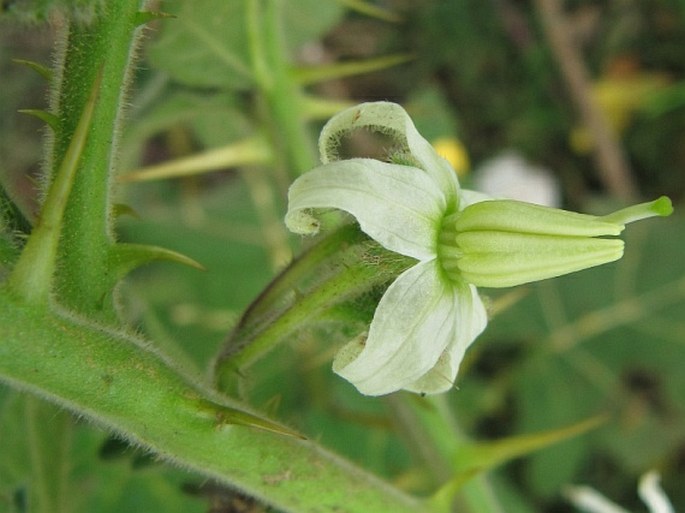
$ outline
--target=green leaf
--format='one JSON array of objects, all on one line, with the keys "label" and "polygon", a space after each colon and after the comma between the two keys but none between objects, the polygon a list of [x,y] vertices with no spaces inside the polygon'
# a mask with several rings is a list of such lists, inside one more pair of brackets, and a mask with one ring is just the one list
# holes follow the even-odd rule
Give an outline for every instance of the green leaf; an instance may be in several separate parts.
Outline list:
[{"label": "green leaf", "polygon": [[[587,393],[588,389],[583,387],[584,383],[576,377],[567,362],[560,362],[553,359],[546,361],[537,357],[521,368],[517,390],[523,409],[519,430],[523,432],[543,429],[552,424],[570,423],[597,411],[599,407],[598,398],[577,400]],[[575,438],[553,446],[533,455],[526,469],[526,476],[538,492],[548,496],[555,494],[564,483],[570,482],[579,470],[584,458],[588,456],[588,447],[585,439]]]},{"label": "green leaf", "polygon": [[189,266],[199,270],[206,270],[201,264],[191,258],[174,251],[164,248],[148,245],[124,243],[117,243],[111,250],[110,257],[112,261],[112,268],[117,271],[120,278],[124,276],[134,269],[154,261],[166,261],[173,262]]},{"label": "green leaf", "polygon": [[300,0],[285,0],[282,4],[284,35],[284,40],[288,46],[289,52],[292,56],[306,43],[321,39],[343,16],[344,10],[338,1]]},{"label": "green leaf", "polygon": [[103,9],[106,5],[105,0],[41,0],[39,1],[9,1],[0,5],[0,18],[5,17],[27,23],[46,22],[58,14],[66,17],[78,23],[91,23],[102,14]]},{"label": "green leaf", "polygon": [[0,510],[5,511],[25,511],[20,507],[14,509],[5,502],[23,498],[32,512],[69,513],[85,513],[95,511],[102,513],[159,511],[199,513],[207,509],[202,502],[182,492],[181,483],[194,479],[193,475],[160,465],[137,471],[130,458],[131,448],[116,463],[101,456],[106,437],[104,432],[76,420],[63,409],[25,394],[19,394],[4,386],[0,386],[0,469]]},{"label": "green leaf", "polygon": [[252,137],[220,147],[208,150],[192,155],[135,170],[120,176],[120,181],[143,181],[165,179],[197,175],[228,168],[264,164],[268,163],[271,159],[271,150],[267,142],[262,137]]},{"label": "green leaf", "polygon": [[126,173],[137,167],[145,145],[151,138],[165,135],[170,145],[180,153],[179,144],[171,139],[180,133],[187,136],[189,149],[197,141],[207,148],[223,147],[231,141],[243,139],[255,132],[253,124],[242,111],[237,99],[229,94],[213,94],[209,96],[204,94],[169,90],[168,77],[159,73],[140,92],[139,97],[146,102],[141,106],[138,114],[131,122],[123,138],[121,169]]},{"label": "green leaf", "polygon": [[[533,493],[548,496],[555,494],[564,483],[579,479],[579,472],[601,454],[604,464],[614,465],[625,473],[640,473],[657,461],[667,461],[682,443],[682,434],[685,430],[685,379],[678,366],[684,359],[682,313],[685,302],[685,276],[680,268],[672,264],[685,249],[682,238],[672,235],[684,230],[685,221],[677,214],[668,219],[650,220],[626,230],[626,252],[622,260],[605,268],[589,270],[529,287],[528,296],[492,321],[483,338],[473,349],[477,352],[487,348],[487,355],[506,354],[516,350],[522,360],[506,361],[500,372],[498,395],[514,398],[515,423],[518,433],[539,430],[560,422],[571,423],[600,411],[611,413],[611,422],[591,436],[578,438],[539,452],[523,463],[522,468]],[[492,391],[494,384],[490,379],[485,387]]]},{"label": "green leaf", "polygon": [[59,513],[66,513],[69,500],[69,473],[72,463],[70,447],[72,440],[74,428],[70,415],[52,405],[44,403],[33,397],[26,397],[6,390],[5,400],[0,402],[0,452],[3,456],[0,465],[0,495],[12,496],[22,489],[33,511],[42,512],[53,511]]},{"label": "green leaf", "polygon": [[526,435],[522,435],[486,442],[472,442],[461,447],[455,457],[455,468],[458,473],[467,474],[486,471],[513,459],[526,455],[543,448],[582,434],[597,427],[607,420],[603,417],[594,417],[566,427]]},{"label": "green leaf", "polygon": [[196,4],[176,0],[165,3],[165,10],[177,17],[165,23],[160,36],[149,51],[149,57],[155,67],[166,70],[176,80],[189,85],[204,87],[216,87],[236,89],[245,89],[251,85],[253,81],[247,54],[247,37],[245,25],[245,1],[205,0],[200,9]]},{"label": "green leaf", "polygon": [[136,16],[136,20],[139,25],[145,24],[155,20],[160,20],[168,18],[173,18],[173,15],[164,12],[158,11],[139,11]]},{"label": "green leaf", "polygon": [[353,61],[334,63],[326,66],[322,65],[305,68],[301,67],[296,69],[293,73],[296,80],[301,84],[305,85],[341,78],[379,71],[391,67],[405,63],[413,59],[413,55],[403,54],[397,54],[359,61]]},{"label": "green leaf", "polygon": [[[194,5],[176,0],[165,4],[165,9],[177,16],[163,27],[162,34],[149,53],[154,65],[169,72],[175,80],[188,85],[204,87],[219,87],[223,89],[245,89],[254,83],[246,23],[246,0],[225,1],[221,0],[205,0],[200,8]],[[283,3],[283,39],[293,52],[303,44],[318,38],[336,23],[344,11],[336,2],[321,2],[317,0],[288,0]]]},{"label": "green leaf", "polygon": [[24,65],[33,70],[41,76],[48,81],[51,81],[53,77],[53,72],[48,68],[37,62],[23,59],[13,59],[13,62]]},{"label": "green leaf", "polygon": [[58,246],[62,232],[64,214],[82,153],[85,147],[102,82],[101,72],[91,88],[91,94],[64,157],[54,178],[42,207],[38,222],[33,231],[9,280],[10,286],[17,294],[32,302],[47,302],[52,287],[54,270],[56,266]]},{"label": "green leaf", "polygon": [[17,112],[19,112],[33,116],[45,122],[48,126],[54,130],[57,130],[59,127],[59,121],[58,117],[53,114],[43,110],[37,109],[21,109]]},{"label": "green leaf", "polygon": [[370,2],[362,0],[337,0],[342,4],[353,10],[365,15],[385,21],[396,23],[402,21],[402,16],[387,9],[375,5]]},{"label": "green leaf", "polygon": [[[229,177],[198,191],[196,196],[187,193],[194,186],[180,181],[143,183],[129,189],[127,200],[140,215],[140,219],[120,219],[120,239],[130,243],[169,247],[202,263],[208,270],[201,272],[186,266],[174,266],[174,273],[169,273],[169,266],[149,266],[134,274],[126,281],[129,316],[134,324],[139,325],[157,340],[166,341],[186,352],[199,368],[207,368],[220,343],[245,306],[261,291],[271,277],[264,234],[244,183],[235,177]],[[177,201],[185,197],[185,208],[179,210]]]}]

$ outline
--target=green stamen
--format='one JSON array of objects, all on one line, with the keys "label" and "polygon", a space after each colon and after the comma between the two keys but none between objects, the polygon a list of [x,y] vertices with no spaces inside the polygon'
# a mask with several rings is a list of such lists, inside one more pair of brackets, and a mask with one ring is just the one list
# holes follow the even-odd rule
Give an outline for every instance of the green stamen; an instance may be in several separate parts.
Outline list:
[{"label": "green stamen", "polygon": [[447,215],[443,220],[437,243],[438,260],[447,278],[455,282],[467,281],[477,286],[494,287],[507,287],[558,276],[617,260],[623,255],[623,241],[612,237],[621,233],[627,223],[655,216],[668,216],[673,209],[669,198],[662,197],[657,200],[629,207],[603,217],[582,214],[509,200],[490,200],[471,205],[460,212]]}]

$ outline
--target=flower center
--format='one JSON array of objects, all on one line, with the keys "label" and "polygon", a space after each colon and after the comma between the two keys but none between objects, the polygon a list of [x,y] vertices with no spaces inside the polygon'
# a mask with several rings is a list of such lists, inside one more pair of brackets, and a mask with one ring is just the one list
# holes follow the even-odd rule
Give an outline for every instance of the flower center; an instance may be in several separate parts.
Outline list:
[{"label": "flower center", "polygon": [[437,253],[438,261],[444,273],[449,280],[461,284],[464,280],[459,267],[459,261],[463,254],[457,243],[457,237],[458,233],[456,221],[460,216],[462,212],[457,212],[447,215],[443,218],[442,225],[438,236],[437,247]]}]

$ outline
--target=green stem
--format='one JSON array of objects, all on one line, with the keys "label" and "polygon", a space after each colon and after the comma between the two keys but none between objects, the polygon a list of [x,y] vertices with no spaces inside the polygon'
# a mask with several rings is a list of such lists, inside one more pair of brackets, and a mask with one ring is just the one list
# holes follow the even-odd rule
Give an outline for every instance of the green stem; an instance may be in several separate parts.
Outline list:
[{"label": "green stem", "polygon": [[432,506],[441,511],[452,511],[455,503],[459,510],[476,513],[503,513],[502,507],[498,502],[486,476],[480,475],[459,477],[455,475],[454,463],[456,454],[468,443],[468,439],[459,428],[451,413],[444,396],[432,396],[423,398],[408,394],[389,396],[388,400],[400,428],[415,449],[418,457],[422,459],[438,485],[445,485],[435,497]]},{"label": "green stem", "polygon": [[69,458],[69,450],[72,432],[72,418],[64,412],[51,405],[29,396],[25,398],[24,404],[25,410],[25,422],[28,438],[29,459],[31,464],[31,476],[30,497],[31,511],[38,513],[61,513],[71,510],[68,506],[68,478],[71,462]]},{"label": "green stem", "polygon": [[[286,167],[290,172],[290,179],[305,172],[316,166],[316,161],[312,138],[306,127],[302,94],[288,66],[287,43],[282,36],[280,23],[282,18],[281,0],[248,0],[247,20],[248,32],[253,71],[259,88],[266,102],[272,138],[277,153],[284,156]],[[265,3],[265,9],[260,7]]]},{"label": "green stem", "polygon": [[226,411],[243,412],[246,417],[252,416],[240,404],[218,396],[191,383],[172,368],[150,348],[149,342],[88,324],[72,316],[26,305],[0,290],[0,380],[59,404],[167,460],[255,496],[283,511],[303,513],[331,513],[343,511],[351,513],[424,513],[434,511],[429,505],[410,497],[307,440],[243,424],[231,423]]},{"label": "green stem", "polygon": [[272,160],[271,149],[264,137],[258,136],[251,136],[222,147],[209,149],[191,156],[179,158],[148,166],[119,176],[119,182],[131,182],[157,180],[192,176],[206,173],[210,171],[234,167],[269,164]]},{"label": "green stem", "polygon": [[249,326],[256,326],[265,320],[264,316],[273,315],[273,309],[290,294],[302,286],[308,276],[312,275],[314,269],[325,264],[334,255],[344,247],[346,248],[360,244],[369,240],[355,224],[347,224],[327,235],[297,258],[278,276],[267,287],[253,302],[243,314],[238,329],[242,332]]},{"label": "green stem", "polygon": [[570,351],[592,337],[655,315],[660,311],[673,306],[682,301],[685,294],[685,276],[639,295],[633,295],[610,305],[587,313],[570,322],[560,325],[551,332],[544,347],[550,347],[553,351],[561,353]]},{"label": "green stem", "polygon": [[235,393],[241,373],[298,329],[320,320],[328,310],[394,278],[407,267],[409,260],[397,259],[393,262],[381,261],[382,256],[377,256],[379,263],[364,261],[372,257],[369,249],[377,247],[354,226],[345,226],[305,253],[280,275],[248,309],[228,341],[216,364],[215,373],[219,389],[226,392]]},{"label": "green stem", "polygon": [[59,163],[63,161],[80,115],[88,101],[88,95],[98,73],[102,72],[102,87],[88,135],[88,144],[83,148],[65,212],[59,255],[56,295],[60,302],[83,314],[106,321],[115,319],[115,308],[112,293],[117,278],[108,266],[108,254],[114,242],[110,198],[111,176],[116,156],[122,109],[129,83],[130,66],[139,33],[140,23],[146,19],[140,13],[142,2],[138,0],[112,0],[106,4],[101,15],[91,24],[81,25],[74,23],[68,27],[66,38],[60,45],[65,47],[52,101],[58,123],[52,147],[52,163]]},{"label": "green stem", "polygon": [[42,449],[42,439],[38,433],[38,422],[36,410],[40,407],[37,399],[33,398],[29,398],[25,404],[25,424],[28,436],[29,458],[31,465],[32,489],[32,498],[36,501],[33,505],[34,510],[38,513],[47,513],[52,510],[54,506],[48,484],[50,480],[50,473],[45,461],[45,455]]}]

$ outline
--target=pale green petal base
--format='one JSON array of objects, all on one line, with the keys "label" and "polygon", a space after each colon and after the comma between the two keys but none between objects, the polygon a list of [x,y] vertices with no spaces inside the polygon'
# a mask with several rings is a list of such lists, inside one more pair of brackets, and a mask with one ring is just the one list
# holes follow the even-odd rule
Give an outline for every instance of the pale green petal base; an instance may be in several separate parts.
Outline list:
[{"label": "pale green petal base", "polygon": [[384,395],[401,389],[417,380],[433,368],[443,352],[454,338],[456,312],[453,287],[443,282],[435,261],[420,263],[401,274],[383,296],[376,311],[363,349],[353,361],[343,366],[343,361],[349,358],[349,353],[338,358],[334,371],[355,385],[360,392],[367,395]]},{"label": "pale green petal base", "polygon": [[334,362],[334,371],[355,385],[365,395],[383,395],[402,389],[428,394],[443,392],[452,388],[461,361],[467,348],[486,326],[487,318],[483,304],[474,287],[466,284],[456,286],[442,278],[434,260],[419,264],[402,274],[391,286],[383,297],[377,309],[367,338],[360,336],[342,349]]}]

